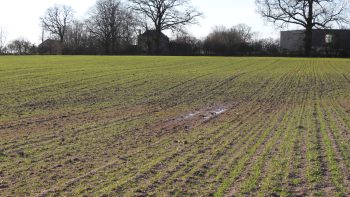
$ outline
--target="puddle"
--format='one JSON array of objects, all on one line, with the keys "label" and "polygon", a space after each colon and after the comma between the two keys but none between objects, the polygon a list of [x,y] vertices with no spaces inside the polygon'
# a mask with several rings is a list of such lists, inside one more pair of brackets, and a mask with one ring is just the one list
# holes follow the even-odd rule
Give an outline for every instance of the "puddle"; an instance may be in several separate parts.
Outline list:
[{"label": "puddle", "polygon": [[219,115],[227,111],[227,109],[225,108],[220,108],[213,112],[215,115]]},{"label": "puddle", "polygon": [[159,122],[152,126],[153,130],[170,131],[177,130],[181,130],[188,131],[201,124],[202,123],[210,121],[212,119],[217,117],[233,108],[234,104],[229,104],[231,105],[218,105],[206,108],[195,110],[181,116],[176,117],[168,120]]},{"label": "puddle", "polygon": [[200,113],[199,111],[196,112],[188,114],[185,116],[184,117],[185,120],[188,119],[192,118]]},{"label": "puddle", "polygon": [[212,118],[216,117],[223,113],[227,111],[227,109],[222,107],[220,108],[219,108],[212,110],[208,111],[208,113],[203,114],[203,118],[206,120],[208,120]]}]

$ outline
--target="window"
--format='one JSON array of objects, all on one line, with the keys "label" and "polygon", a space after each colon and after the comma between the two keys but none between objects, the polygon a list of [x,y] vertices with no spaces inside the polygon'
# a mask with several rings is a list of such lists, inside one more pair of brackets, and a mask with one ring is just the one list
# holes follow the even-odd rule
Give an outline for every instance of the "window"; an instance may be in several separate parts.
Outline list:
[{"label": "window", "polygon": [[334,41],[334,36],[331,34],[326,34],[325,39],[325,43],[328,44],[332,44]]}]

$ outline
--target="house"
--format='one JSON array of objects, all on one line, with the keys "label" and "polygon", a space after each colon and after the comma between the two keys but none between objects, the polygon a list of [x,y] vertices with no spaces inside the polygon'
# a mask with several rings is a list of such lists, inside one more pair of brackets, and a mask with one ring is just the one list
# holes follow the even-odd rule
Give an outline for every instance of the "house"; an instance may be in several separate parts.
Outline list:
[{"label": "house", "polygon": [[57,40],[49,39],[47,39],[38,46],[38,50],[39,54],[48,55],[61,55],[63,50],[63,47],[61,42]]},{"label": "house", "polygon": [[[313,29],[312,32],[312,45],[313,53],[324,55],[339,55],[350,54],[350,30],[342,29]],[[295,54],[302,53],[304,49],[305,31],[303,30],[293,30],[291,31],[282,31],[280,38],[280,45],[282,52],[289,54]]]},{"label": "house", "polygon": [[159,44],[159,53],[157,51],[157,46],[156,42],[157,38],[157,34],[156,30],[148,30],[138,36],[138,45],[141,52],[150,54],[160,54],[164,55],[169,54],[169,39],[165,34],[161,33]]}]

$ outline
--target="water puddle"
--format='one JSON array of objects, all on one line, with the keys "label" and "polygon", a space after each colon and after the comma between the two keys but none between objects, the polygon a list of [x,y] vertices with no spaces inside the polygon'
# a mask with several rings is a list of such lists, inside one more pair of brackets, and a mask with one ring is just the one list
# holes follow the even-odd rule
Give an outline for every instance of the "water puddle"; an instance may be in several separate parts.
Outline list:
[{"label": "water puddle", "polygon": [[192,111],[188,113],[181,116],[175,117],[171,119],[157,123],[151,127],[155,129],[156,130],[168,131],[177,130],[181,130],[188,131],[202,123],[207,122],[219,116],[228,111],[234,107],[234,104],[229,104],[227,105],[217,105]]},{"label": "water puddle", "polygon": [[202,110],[200,111],[192,112],[182,117],[184,121],[185,120],[196,119],[201,119],[208,120],[212,118],[216,117],[225,112],[229,109],[225,107],[220,106],[222,107],[217,107],[215,108]]},{"label": "water puddle", "polygon": [[219,115],[227,111],[227,109],[225,108],[220,108],[213,112],[215,115]]},{"label": "water puddle", "polygon": [[188,114],[182,118],[186,119],[184,120],[188,119],[191,119],[192,118],[200,113],[199,111],[196,112]]},{"label": "water puddle", "polygon": [[206,120],[208,120],[218,116],[223,113],[227,111],[227,109],[223,107],[219,107],[221,108],[217,108],[213,110],[211,110],[202,117]]}]

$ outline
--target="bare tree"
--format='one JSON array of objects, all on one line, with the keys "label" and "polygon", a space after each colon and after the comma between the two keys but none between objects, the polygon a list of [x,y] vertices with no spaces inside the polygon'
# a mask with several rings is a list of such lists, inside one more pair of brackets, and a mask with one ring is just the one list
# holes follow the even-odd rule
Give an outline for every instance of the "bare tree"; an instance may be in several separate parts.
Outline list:
[{"label": "bare tree", "polygon": [[13,43],[15,42],[11,42],[7,45],[6,49],[7,47],[7,52],[10,53],[14,54],[15,53],[17,52],[17,48],[15,44]]},{"label": "bare tree", "polygon": [[19,38],[14,40],[8,44],[8,47],[11,53],[21,55],[26,55],[31,53],[31,49],[34,45],[29,41],[27,39],[21,38]]},{"label": "bare tree", "polygon": [[4,53],[4,49],[6,44],[7,32],[2,28],[0,28],[0,54]]},{"label": "bare tree", "polygon": [[192,24],[196,22],[197,17],[203,15],[195,9],[189,4],[189,0],[129,0],[132,4],[133,9],[137,12],[147,17],[153,24],[154,28],[157,33],[157,37],[155,40],[157,47],[157,51],[159,54],[160,43],[160,39],[162,31],[169,29],[175,30],[181,28],[185,25]]},{"label": "bare tree", "polygon": [[18,55],[22,55],[24,51],[24,46],[22,44],[22,40],[18,39],[16,40],[15,40],[12,42],[15,47],[16,51],[16,52]]},{"label": "bare tree", "polygon": [[252,29],[253,28],[245,24],[239,24],[233,27],[233,29],[235,29],[240,36],[243,41],[243,42],[247,43],[252,41],[252,39],[255,34]]},{"label": "bare tree", "polygon": [[123,21],[121,25],[122,26],[121,31],[122,29],[122,36],[125,42],[129,44],[134,42],[136,39],[138,31],[137,33],[138,28],[142,25],[141,24],[139,19],[134,13],[133,15],[132,10],[124,8],[124,11],[122,15],[122,21]]},{"label": "bare tree", "polygon": [[67,30],[67,28],[72,21],[73,19],[73,10],[71,7],[64,5],[56,5],[52,7],[47,9],[46,14],[40,19],[42,25],[45,30],[58,37],[61,43],[63,43]]},{"label": "bare tree", "polygon": [[270,22],[272,22],[281,27],[284,27],[290,24],[294,24],[305,28],[305,44],[304,48],[306,56],[309,56],[311,51],[312,35],[312,28],[328,28],[336,24],[338,25],[348,21],[346,16],[348,9],[348,4],[347,0],[256,0],[256,5],[257,3],[259,13],[264,17]]},{"label": "bare tree", "polygon": [[86,30],[86,26],[84,23],[77,20],[76,20],[71,23],[71,24],[67,29],[66,37],[64,43],[65,41],[64,49],[65,53],[71,54],[74,53],[78,54],[80,50],[82,50],[85,46],[87,40],[89,36],[88,35],[88,31]]},{"label": "bare tree", "polygon": [[191,35],[187,32],[184,30],[182,31],[176,32],[175,39],[171,41],[170,42],[170,54],[173,55],[200,55],[201,51],[202,44],[201,40],[198,39]]},{"label": "bare tree", "polygon": [[88,31],[101,42],[104,46],[105,54],[109,54],[116,53],[120,46],[123,40],[130,41],[130,37],[133,29],[134,29],[136,33],[136,28],[133,28],[136,24],[134,22],[134,18],[131,12],[123,6],[119,0],[98,0],[95,6],[90,10],[89,17],[86,23]]},{"label": "bare tree", "polygon": [[245,55],[250,52],[251,44],[254,33],[252,32],[252,28],[244,24],[240,24],[229,28],[223,26],[219,26],[215,27],[211,33],[205,38],[204,43],[204,49],[206,54],[211,55]]}]

